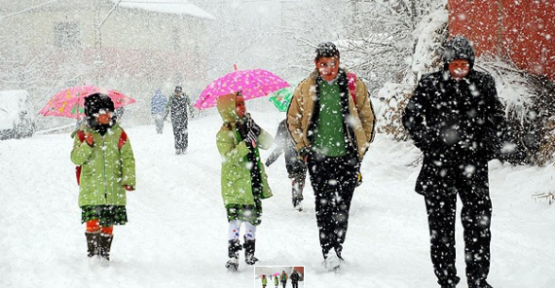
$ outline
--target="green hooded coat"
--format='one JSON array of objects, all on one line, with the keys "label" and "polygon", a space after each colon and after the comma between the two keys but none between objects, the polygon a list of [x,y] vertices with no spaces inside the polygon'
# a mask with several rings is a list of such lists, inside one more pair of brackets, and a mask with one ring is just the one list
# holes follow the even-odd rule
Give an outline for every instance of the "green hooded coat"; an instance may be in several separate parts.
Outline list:
[{"label": "green hooded coat", "polygon": [[[218,97],[218,103],[217,108],[224,122],[220,130],[217,134],[217,147],[222,157],[221,176],[221,194],[226,208],[232,205],[255,205],[252,189],[251,172],[249,166],[252,165],[248,160],[247,155],[250,151],[234,125],[238,118],[236,110],[236,94],[229,94]],[[257,141],[257,147],[253,149],[257,159],[256,165],[260,168],[262,192],[259,199],[265,199],[273,196],[267,180],[268,179],[258,153],[258,148],[269,149],[273,143],[273,139],[271,135],[262,129]]]},{"label": "green hooded coat", "polygon": [[85,141],[81,142],[79,137],[74,137],[73,149],[71,153],[71,159],[74,164],[81,166],[79,205],[80,207],[92,205],[105,205],[126,206],[126,192],[123,186],[126,185],[136,187],[135,168],[135,160],[129,138],[120,149],[118,143],[123,130],[117,123],[103,135],[85,125],[80,128],[85,134],[92,133],[94,141],[93,147],[89,146]]}]

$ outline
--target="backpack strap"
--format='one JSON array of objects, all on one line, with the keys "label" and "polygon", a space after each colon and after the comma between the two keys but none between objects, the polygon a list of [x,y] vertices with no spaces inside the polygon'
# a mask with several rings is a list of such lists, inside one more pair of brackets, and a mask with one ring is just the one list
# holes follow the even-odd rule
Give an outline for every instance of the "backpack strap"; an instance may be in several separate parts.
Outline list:
[{"label": "backpack strap", "polygon": [[121,149],[123,145],[124,146],[127,141],[127,135],[123,129],[122,130],[118,143],[118,149],[122,150]]},{"label": "backpack strap", "polygon": [[76,134],[78,137],[81,143],[82,142],[85,140],[85,135],[84,131],[80,130],[79,129],[76,133]]},{"label": "backpack strap", "polygon": [[351,96],[355,105],[356,105],[356,82],[357,78],[356,74],[352,73],[348,73],[347,75],[348,79],[348,85]]},{"label": "backpack strap", "polygon": [[[77,183],[80,187],[80,176],[82,168],[80,165],[75,167],[76,177]],[[80,130],[79,129],[76,133],[76,135],[81,143],[85,140],[85,135],[84,131]]]}]

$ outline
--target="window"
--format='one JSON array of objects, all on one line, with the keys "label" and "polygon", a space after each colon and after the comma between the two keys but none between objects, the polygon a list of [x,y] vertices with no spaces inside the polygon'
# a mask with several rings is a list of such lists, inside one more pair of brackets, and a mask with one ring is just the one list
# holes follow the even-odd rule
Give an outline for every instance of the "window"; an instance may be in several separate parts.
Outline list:
[{"label": "window", "polygon": [[55,25],[54,29],[55,41],[55,46],[61,48],[77,48],[81,46],[81,38],[79,24],[76,22],[60,22]]}]

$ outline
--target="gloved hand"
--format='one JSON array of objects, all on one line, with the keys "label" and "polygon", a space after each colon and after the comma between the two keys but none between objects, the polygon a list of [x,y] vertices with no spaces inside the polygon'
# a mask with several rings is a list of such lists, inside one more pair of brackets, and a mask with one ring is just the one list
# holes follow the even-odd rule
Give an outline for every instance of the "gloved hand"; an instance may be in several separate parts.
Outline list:
[{"label": "gloved hand", "polygon": [[125,185],[123,185],[125,190],[128,191],[133,191],[135,190],[133,186]]},{"label": "gloved hand", "polygon": [[252,131],[255,135],[257,137],[260,135],[261,131],[260,127],[258,126],[250,116],[250,114],[247,114],[245,118],[246,120],[246,127],[247,131]]},{"label": "gloved hand", "polygon": [[244,140],[246,143],[248,148],[253,148],[257,146],[257,137],[254,133],[253,131],[248,131],[246,138]]},{"label": "gloved hand", "polygon": [[90,132],[86,134],[85,139],[86,143],[90,146],[93,147],[94,143],[94,138],[93,140],[92,132],[91,134]]},{"label": "gloved hand", "polygon": [[306,147],[302,147],[298,152],[298,156],[300,160],[304,161],[306,163],[308,160],[309,155],[310,157],[310,148]]}]

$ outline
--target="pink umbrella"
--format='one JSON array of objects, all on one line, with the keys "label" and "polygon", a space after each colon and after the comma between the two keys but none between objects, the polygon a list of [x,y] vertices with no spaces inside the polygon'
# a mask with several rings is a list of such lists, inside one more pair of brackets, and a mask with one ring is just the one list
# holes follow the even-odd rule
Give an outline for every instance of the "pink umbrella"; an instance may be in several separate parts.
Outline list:
[{"label": "pink umbrella", "polygon": [[202,92],[200,96],[193,106],[199,109],[204,109],[216,106],[216,98],[220,96],[241,91],[246,101],[247,100],[267,95],[273,92],[289,86],[287,82],[269,71],[261,69],[252,69],[250,70],[237,70],[227,74],[217,79],[207,86]]},{"label": "pink umbrella", "polygon": [[279,273],[278,273],[271,274],[274,276],[278,276],[282,274]]},{"label": "pink umbrella", "polygon": [[84,98],[95,93],[103,93],[109,96],[114,103],[114,107],[117,108],[136,102],[134,99],[115,90],[110,90],[101,88],[94,86],[75,86],[63,90],[55,94],[43,108],[38,112],[45,116],[56,116],[80,119],[84,117]]}]

